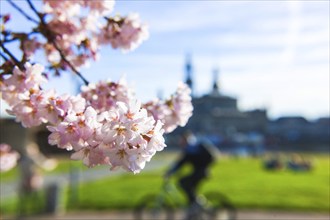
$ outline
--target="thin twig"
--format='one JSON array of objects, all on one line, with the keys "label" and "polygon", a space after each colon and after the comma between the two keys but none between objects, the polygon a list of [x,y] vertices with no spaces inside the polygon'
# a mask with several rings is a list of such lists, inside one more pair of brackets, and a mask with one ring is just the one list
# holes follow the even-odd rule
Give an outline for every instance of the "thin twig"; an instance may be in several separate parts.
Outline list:
[{"label": "thin twig", "polygon": [[27,0],[27,2],[30,7],[35,14],[40,18],[41,18],[40,15],[40,14],[36,9],[31,1],[32,0]]},{"label": "thin twig", "polygon": [[0,56],[6,61],[8,61],[10,59],[8,58],[0,51]]},{"label": "thin twig", "polygon": [[0,44],[0,45],[3,50],[15,63],[21,70],[24,70],[25,68],[23,64],[7,49],[3,44]]},{"label": "thin twig", "polygon": [[9,3],[10,4],[24,16],[29,20],[35,23],[35,24],[39,24],[39,22],[33,18],[31,17],[25,12],[17,5],[11,0],[7,0]]},{"label": "thin twig", "polygon": [[[34,34],[40,34],[40,32],[33,31],[29,33],[18,33],[12,32],[11,34],[12,36],[16,36],[23,35],[30,36]],[[5,39],[4,40],[0,40],[1,43],[9,43],[14,41],[21,40],[21,39],[17,37],[13,37],[9,39],[5,36]]]},{"label": "thin twig", "polygon": [[6,75],[11,75],[12,73],[13,66],[12,66],[8,63],[6,62],[8,62],[12,63],[11,62],[10,58],[9,58],[4,54],[0,51],[0,57],[4,59],[5,62],[3,62],[1,70],[3,70],[0,73],[0,82],[2,78],[3,80],[3,76]]},{"label": "thin twig", "polygon": [[0,41],[2,43],[9,43],[20,39],[16,38],[12,38],[10,39],[5,39],[2,41]]},{"label": "thin twig", "polygon": [[[88,85],[89,83],[89,81],[85,79],[82,75],[72,64],[69,60],[67,60],[66,56],[61,49],[54,39],[53,37],[48,38],[46,35],[46,38],[50,40],[53,45],[60,54],[61,58],[71,69],[76,75],[82,79],[85,85]],[[47,25],[45,22],[43,17],[41,13],[38,12],[32,3],[31,0],[27,0],[28,3],[30,7],[36,14],[38,16],[41,23],[44,28],[47,28],[48,31],[53,34],[51,30],[49,30]]]},{"label": "thin twig", "polygon": [[74,73],[78,75],[83,81],[85,84],[86,85],[90,84],[89,83],[89,81],[84,78],[78,70],[74,67],[70,61],[68,61],[65,55],[54,40],[52,39],[51,38],[51,43],[53,44],[56,49],[60,54],[62,60],[67,63]]}]

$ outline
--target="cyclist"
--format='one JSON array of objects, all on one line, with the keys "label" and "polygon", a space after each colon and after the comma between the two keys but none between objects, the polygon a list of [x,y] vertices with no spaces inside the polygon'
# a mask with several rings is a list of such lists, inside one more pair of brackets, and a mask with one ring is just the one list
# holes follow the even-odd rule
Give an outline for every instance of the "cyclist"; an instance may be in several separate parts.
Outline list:
[{"label": "cyclist", "polygon": [[205,139],[198,139],[191,131],[187,131],[182,135],[181,145],[183,149],[181,157],[175,162],[165,174],[165,178],[167,179],[173,174],[177,171],[185,164],[192,164],[192,172],[185,176],[179,179],[179,185],[183,190],[186,196],[188,201],[189,209],[197,205],[201,205],[196,196],[196,192],[198,187],[202,180],[206,179],[208,175],[208,170],[210,166],[215,159],[217,150],[215,146],[210,142]]}]

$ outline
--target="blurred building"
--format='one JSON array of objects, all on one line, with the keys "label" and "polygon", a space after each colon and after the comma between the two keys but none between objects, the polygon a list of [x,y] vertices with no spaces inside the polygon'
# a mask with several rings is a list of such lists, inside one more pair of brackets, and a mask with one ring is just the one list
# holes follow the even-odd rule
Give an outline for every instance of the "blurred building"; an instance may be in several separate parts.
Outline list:
[{"label": "blurred building", "polygon": [[[185,128],[200,134],[221,136],[223,137],[235,135],[237,133],[242,133],[251,132],[265,134],[268,120],[267,115],[267,111],[264,109],[254,109],[250,111],[241,111],[237,105],[237,99],[226,95],[222,93],[219,83],[219,70],[214,68],[213,75],[213,82],[208,93],[200,97],[196,96],[194,91],[195,83],[193,80],[193,76],[192,65],[190,59],[187,59],[185,67],[185,80],[192,90],[192,101],[194,109],[193,114]],[[178,129],[179,133],[183,129]]]},{"label": "blurred building", "polygon": [[273,147],[277,145],[282,145],[289,149],[287,150],[304,150],[325,151],[329,151],[330,143],[330,117],[324,117],[311,121],[307,120],[303,117],[299,116],[284,116],[273,120],[269,120],[267,128],[267,136],[272,142]]},{"label": "blurred building", "polygon": [[178,143],[177,139],[184,130],[188,129],[200,135],[209,137],[214,142],[223,148],[234,148],[263,146],[267,151],[267,148],[273,150],[304,150],[329,151],[330,134],[329,130],[330,122],[330,118],[321,118],[315,121],[310,121],[300,116],[284,116],[274,120],[267,118],[267,109],[252,109],[249,111],[243,111],[239,109],[237,105],[238,101],[235,97],[231,97],[222,93],[219,83],[219,72],[217,68],[213,72],[213,82],[208,93],[201,96],[196,96],[194,91],[196,84],[193,79],[193,69],[190,57],[187,58],[185,66],[185,81],[190,87],[192,91],[192,101],[194,109],[192,118],[191,116],[186,127],[176,129],[172,134],[168,135],[168,142],[170,147]]}]

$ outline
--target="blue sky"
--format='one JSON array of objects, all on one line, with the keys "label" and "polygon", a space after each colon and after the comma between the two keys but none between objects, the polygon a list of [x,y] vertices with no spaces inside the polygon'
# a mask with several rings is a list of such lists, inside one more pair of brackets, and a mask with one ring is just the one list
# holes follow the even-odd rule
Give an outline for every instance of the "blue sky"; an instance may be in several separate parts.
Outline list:
[{"label": "blue sky", "polygon": [[[107,48],[102,49],[100,61],[91,64],[90,68],[80,70],[91,83],[106,78],[116,80],[125,74],[129,84],[134,86],[138,97],[145,101],[152,99],[161,91],[165,95],[171,94],[175,89],[178,81],[184,79],[184,71],[185,55],[189,52],[192,56],[193,74],[197,95],[202,95],[210,91],[213,79],[212,72],[213,68],[219,68],[220,72],[219,82],[222,94],[237,97],[239,106],[243,110],[248,110],[256,108],[267,108],[270,117],[274,118],[286,115],[301,115],[307,118],[312,119],[322,116],[329,116],[329,1],[188,1],[163,1],[157,0],[139,1],[116,1],[115,12],[124,15],[130,12],[138,12],[142,20],[149,25],[150,38],[134,51],[126,54]],[[55,87],[62,92],[73,92],[73,77],[68,75],[64,79],[51,81],[50,87]],[[1,1],[1,13],[8,9],[6,2]]]}]

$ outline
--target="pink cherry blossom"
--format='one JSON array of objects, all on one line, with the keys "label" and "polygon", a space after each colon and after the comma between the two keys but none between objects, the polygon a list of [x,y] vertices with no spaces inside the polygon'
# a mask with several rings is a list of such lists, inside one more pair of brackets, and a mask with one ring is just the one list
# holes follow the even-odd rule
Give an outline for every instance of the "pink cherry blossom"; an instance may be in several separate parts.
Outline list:
[{"label": "pink cherry blossom", "polygon": [[150,138],[147,148],[152,149],[153,149],[156,151],[161,151],[166,147],[165,140],[163,136],[164,132],[164,129],[162,128],[163,124],[162,125],[161,121],[157,121],[157,122],[152,132],[147,133],[146,136]]},{"label": "pink cherry blossom", "polygon": [[52,109],[57,112],[58,116],[64,117],[68,114],[74,113],[72,114],[79,113],[84,112],[84,111],[86,107],[86,100],[79,96],[71,96],[67,94],[62,94],[64,95],[54,97],[50,97],[49,102],[51,110]]},{"label": "pink cherry blossom", "polygon": [[38,94],[34,95],[31,95],[31,101],[35,103],[38,109],[38,113],[39,117],[43,119],[43,123],[51,122],[49,123],[53,124],[57,124],[58,123],[63,119],[60,117],[64,115],[59,114],[56,108],[56,107],[52,101],[56,99],[57,95],[55,90],[51,89],[53,90],[41,90]]},{"label": "pink cherry blossom", "polygon": [[116,102],[122,102],[127,103],[130,99],[134,97],[133,91],[128,86],[125,80],[123,78],[118,82],[114,82],[109,79],[105,81],[101,81],[96,84],[90,83],[88,86],[84,86],[80,89],[82,90],[81,96],[86,99],[91,106],[95,108],[98,112],[106,111],[116,106]]},{"label": "pink cherry blossom", "polygon": [[56,125],[52,126],[46,126],[51,133],[48,140],[51,145],[58,145],[59,148],[70,150],[74,150],[76,151],[89,145],[87,141],[91,138],[94,133],[96,128],[100,126],[96,121],[96,111],[92,107],[88,107],[85,112],[81,113],[75,113],[72,111],[68,114],[66,116],[63,121]]},{"label": "pink cherry blossom", "polygon": [[[52,145],[56,145],[60,148],[70,151],[72,150],[74,146],[72,145],[79,145],[79,140],[78,129],[74,124],[67,122],[62,122],[55,126],[47,126],[48,129],[51,133],[48,138],[48,142]],[[83,146],[79,146],[80,149]]]},{"label": "pink cherry blossom", "polygon": [[103,16],[108,14],[112,12],[114,8],[115,2],[114,0],[98,1],[96,1],[84,0],[84,5],[87,7],[89,7],[92,14],[95,14]]},{"label": "pink cherry blossom", "polygon": [[155,100],[144,104],[144,106],[148,111],[149,114],[153,116],[156,120],[160,120],[163,124],[166,133],[172,132],[177,126],[185,126],[192,114],[193,108],[191,101],[191,97],[190,95],[191,91],[187,85],[183,83],[179,83],[177,91],[168,99],[164,101],[162,100]]},{"label": "pink cherry blossom", "polygon": [[42,75],[44,68],[42,65],[36,64],[32,65],[29,63],[24,64],[25,70],[20,70],[19,68],[15,67],[15,68],[12,75],[7,79],[5,79],[3,83],[12,90],[19,92],[29,91],[30,89],[39,90],[39,86],[43,83],[47,82],[46,78]]},{"label": "pink cherry blossom", "polygon": [[23,40],[22,45],[21,43],[21,48],[22,50],[28,58],[31,58],[35,53],[37,49],[41,48],[42,44],[39,42],[38,41],[36,37],[33,37],[35,38]]},{"label": "pink cherry blossom", "polygon": [[51,0],[43,0],[44,4],[44,12],[49,13],[47,14],[52,14],[60,20],[62,20],[63,21],[68,19],[79,14],[81,6],[80,8],[80,6],[83,2],[79,0],[70,1],[64,0],[55,0],[57,1]]},{"label": "pink cherry blossom", "polygon": [[84,165],[88,166],[89,167],[93,167],[97,165],[109,165],[109,158],[105,156],[103,149],[97,146],[96,147],[88,146],[76,152],[71,155],[71,159],[76,160],[82,160]]},{"label": "pink cherry blossom", "polygon": [[144,40],[148,39],[149,35],[147,26],[140,22],[138,14],[131,14],[126,17],[122,18],[118,17],[109,20],[107,25],[102,29],[99,36],[99,40],[100,44],[111,44],[114,49],[119,48],[126,52],[134,49],[141,44]]},{"label": "pink cherry blossom", "polygon": [[83,30],[80,29],[79,24],[74,23],[70,20],[62,21],[57,19],[53,19],[47,24],[54,34],[56,34],[56,40],[61,41],[60,44],[63,48],[69,48],[71,45],[71,43],[77,44],[81,44],[79,43],[86,38],[86,36],[83,31]]},{"label": "pink cherry blossom", "polygon": [[30,98],[30,94],[34,94],[40,90],[40,84],[47,81],[42,74],[44,67],[38,64],[32,65],[26,62],[25,67],[26,69],[23,71],[15,67],[12,75],[2,81],[1,85],[0,90],[2,94],[2,98],[11,106],[20,105],[17,108],[23,109],[28,110],[22,106],[26,105],[33,108],[32,104],[27,102],[23,105],[22,105],[21,101],[28,101]]},{"label": "pink cherry blossom", "polygon": [[189,87],[186,84],[180,83],[176,92],[166,104],[169,106],[173,113],[172,116],[168,116],[170,117],[174,117],[177,122],[178,125],[183,126],[187,123],[192,114],[193,108],[191,101],[191,97],[190,95],[191,91]]},{"label": "pink cherry blossom", "polygon": [[44,121],[43,117],[40,117],[38,106],[38,102],[42,97],[39,92],[38,90],[37,94],[35,93],[29,97],[33,98],[32,99],[22,100],[13,106],[11,110],[7,110],[8,113],[17,117],[14,119],[18,122],[21,122],[24,127],[32,127],[37,126],[47,121]]}]

